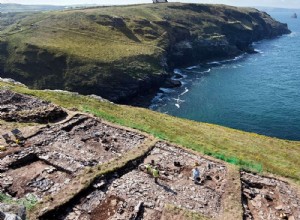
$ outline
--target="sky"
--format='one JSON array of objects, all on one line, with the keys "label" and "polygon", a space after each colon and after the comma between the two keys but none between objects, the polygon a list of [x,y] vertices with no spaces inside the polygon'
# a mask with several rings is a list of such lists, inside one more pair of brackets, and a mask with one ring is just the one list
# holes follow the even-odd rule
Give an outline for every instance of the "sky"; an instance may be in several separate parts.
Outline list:
[{"label": "sky", "polygon": [[[182,0],[179,2],[189,3],[187,2],[194,3],[218,3],[239,6],[266,6],[270,7],[291,8],[300,8],[300,0]],[[111,5],[122,4],[130,4],[147,3],[151,3],[153,0],[0,0],[0,3],[8,3],[31,4],[41,4],[62,5],[85,4]],[[177,2],[180,0],[169,0],[169,2]]]}]

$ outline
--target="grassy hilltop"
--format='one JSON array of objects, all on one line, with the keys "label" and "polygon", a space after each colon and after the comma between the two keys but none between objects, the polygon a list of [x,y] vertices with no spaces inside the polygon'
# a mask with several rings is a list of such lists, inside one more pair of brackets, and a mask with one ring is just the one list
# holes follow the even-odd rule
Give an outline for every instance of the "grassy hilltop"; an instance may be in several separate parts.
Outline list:
[{"label": "grassy hilltop", "polygon": [[87,8],[83,9],[29,14],[25,13],[13,13],[3,14],[0,19],[0,70],[1,76],[13,78],[26,84],[33,88],[65,89],[86,94],[94,93],[114,101],[125,101],[134,96],[147,93],[160,87],[173,67],[178,67],[214,59],[220,59],[234,56],[252,50],[249,46],[253,41],[269,38],[289,32],[286,26],[274,20],[268,15],[255,9],[230,7],[222,5],[205,5],[171,3],[156,5],[152,4],[144,5]]}]

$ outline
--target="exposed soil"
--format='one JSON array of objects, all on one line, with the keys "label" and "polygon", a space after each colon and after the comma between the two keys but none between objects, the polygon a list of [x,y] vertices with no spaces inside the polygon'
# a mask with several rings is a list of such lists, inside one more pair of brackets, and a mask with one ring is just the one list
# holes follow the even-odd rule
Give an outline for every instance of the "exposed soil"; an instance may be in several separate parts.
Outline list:
[{"label": "exposed soil", "polygon": [[[128,172],[121,176],[116,175],[110,179],[102,179],[94,185],[94,190],[78,202],[70,211],[67,215],[58,219],[108,219],[112,220],[121,219],[161,219],[164,208],[166,204],[170,204],[195,212],[201,213],[206,216],[211,217],[217,217],[221,209],[221,202],[226,182],[226,167],[222,164],[211,161],[179,148],[160,142],[159,142],[146,158],[140,166]],[[154,181],[153,177],[142,169],[143,164],[149,163],[151,160],[155,160],[156,165],[158,165],[161,174],[157,184]],[[195,184],[191,178],[193,166],[195,162],[199,162],[199,168],[201,171],[201,184]],[[173,163],[176,162],[176,167]]]},{"label": "exposed soil", "polygon": [[9,170],[1,175],[0,179],[0,183],[1,189],[10,194],[19,198],[23,197],[29,193],[33,193],[40,198],[51,193],[59,191],[62,186],[69,183],[71,176],[68,174],[57,170],[52,166],[50,166],[45,163],[41,161],[37,161],[28,165],[15,169]]},{"label": "exposed soil", "polygon": [[34,97],[13,92],[9,90],[0,90],[0,119],[12,122],[31,122],[42,123],[55,122],[64,118],[68,115],[63,109],[48,102],[40,100]]},{"label": "exposed soil", "polygon": [[109,219],[110,217],[115,215],[116,213],[117,212],[122,209],[123,206],[125,201],[116,196],[112,195],[111,195],[99,204],[100,205],[96,207],[91,214],[91,220],[98,220]]},{"label": "exposed soil", "polygon": [[281,219],[293,220],[300,219],[300,197],[297,193],[296,190],[287,183],[276,179],[261,176],[250,173],[245,172],[241,172],[242,190],[242,197],[244,212],[244,219],[247,220],[255,219],[270,220],[283,220]]}]

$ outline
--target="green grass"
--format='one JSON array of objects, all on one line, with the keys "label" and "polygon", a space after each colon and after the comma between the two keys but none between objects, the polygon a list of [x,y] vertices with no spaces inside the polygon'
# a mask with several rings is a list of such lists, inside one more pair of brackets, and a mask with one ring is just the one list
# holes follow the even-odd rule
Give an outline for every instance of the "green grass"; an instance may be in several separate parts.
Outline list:
[{"label": "green grass", "polygon": [[300,142],[284,140],[241,131],[220,126],[192,121],[175,117],[141,108],[112,104],[108,102],[100,102],[94,99],[79,95],[74,95],[66,93],[59,93],[48,91],[31,90],[23,87],[14,86],[12,87],[5,83],[0,83],[0,86],[12,89],[19,92],[36,96],[70,109],[75,107],[81,111],[91,113],[108,121],[140,130],[152,134],[156,137],[179,144],[191,149],[223,160],[251,170],[260,171],[264,171],[290,178],[297,182],[300,182]]},{"label": "green grass", "polygon": [[[170,217],[172,216],[173,218],[185,220],[210,220],[211,218],[206,217],[198,213],[192,212],[188,210],[181,208],[168,204],[169,205],[165,205],[164,209],[164,213],[168,215],[167,216]],[[169,216],[168,216],[169,213],[171,215]]]},{"label": "green grass", "polygon": [[16,199],[9,196],[5,194],[1,193],[0,194],[0,201],[1,203],[10,204],[22,205],[25,206],[28,211],[32,209],[38,202],[37,198],[34,195],[30,194],[29,194],[25,197],[20,199]]}]

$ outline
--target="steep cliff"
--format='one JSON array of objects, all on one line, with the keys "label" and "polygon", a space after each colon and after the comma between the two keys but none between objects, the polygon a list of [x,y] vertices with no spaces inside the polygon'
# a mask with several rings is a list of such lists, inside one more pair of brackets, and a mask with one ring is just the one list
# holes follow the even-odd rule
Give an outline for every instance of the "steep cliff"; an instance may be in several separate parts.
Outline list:
[{"label": "steep cliff", "polygon": [[63,89],[88,94],[93,93],[116,102],[127,102],[138,95],[151,93],[163,84],[172,68],[218,59],[233,57],[245,52],[252,52],[251,43],[257,41],[289,33],[287,26],[274,20],[267,14],[251,8],[239,8],[221,5],[212,5],[169,3],[167,4],[88,8],[88,9],[29,14],[3,14],[0,20],[1,27],[0,54],[0,68],[1,76],[15,79],[33,88]]}]

